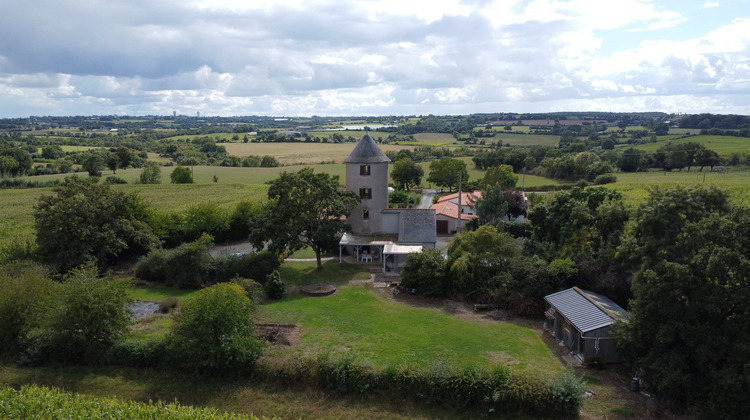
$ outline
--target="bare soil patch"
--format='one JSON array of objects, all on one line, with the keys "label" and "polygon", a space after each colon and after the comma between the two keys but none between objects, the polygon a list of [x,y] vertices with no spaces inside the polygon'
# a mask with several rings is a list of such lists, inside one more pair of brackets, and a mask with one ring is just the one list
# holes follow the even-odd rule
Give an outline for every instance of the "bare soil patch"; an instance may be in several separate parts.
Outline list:
[{"label": "bare soil patch", "polygon": [[289,347],[301,343],[301,328],[296,324],[268,323],[256,323],[256,332],[260,337],[265,339],[272,345],[276,347]]}]

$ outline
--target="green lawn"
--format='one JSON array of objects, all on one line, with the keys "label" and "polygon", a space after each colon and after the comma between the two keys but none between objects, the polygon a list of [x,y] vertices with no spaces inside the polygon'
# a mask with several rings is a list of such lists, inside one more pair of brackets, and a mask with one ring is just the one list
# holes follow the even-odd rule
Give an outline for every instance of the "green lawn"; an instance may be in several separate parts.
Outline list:
[{"label": "green lawn", "polygon": [[426,367],[442,362],[463,367],[472,365],[489,366],[499,364],[546,373],[561,370],[560,364],[539,336],[539,332],[527,327],[505,322],[470,321],[447,314],[439,310],[415,307],[393,301],[380,294],[391,290],[378,291],[359,285],[340,286],[336,295],[322,298],[304,297],[296,293],[278,302],[260,305],[258,317],[267,322],[298,322],[303,329],[301,352],[308,354],[345,354],[377,366],[412,365]]},{"label": "green lawn", "polygon": [[189,290],[158,286],[143,286],[139,285],[131,288],[128,295],[134,300],[159,302],[171,297],[176,297],[180,302],[184,302],[188,301],[194,297],[198,290]]},{"label": "green lawn", "polygon": [[283,283],[288,286],[296,286],[314,283],[370,279],[370,274],[369,270],[366,266],[346,263],[339,263],[338,258],[322,262],[323,270],[317,271],[317,261],[285,261],[279,269]]}]

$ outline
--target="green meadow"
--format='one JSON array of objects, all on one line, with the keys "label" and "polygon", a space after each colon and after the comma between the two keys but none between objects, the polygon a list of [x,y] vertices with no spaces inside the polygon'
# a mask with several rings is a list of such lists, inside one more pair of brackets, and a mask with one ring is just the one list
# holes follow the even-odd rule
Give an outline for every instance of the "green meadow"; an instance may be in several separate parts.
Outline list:
[{"label": "green meadow", "polygon": [[675,143],[694,142],[702,144],[707,148],[715,151],[721,156],[727,156],[733,153],[747,153],[750,149],[750,138],[730,136],[697,135],[684,138],[663,137],[658,139],[656,143],[650,143],[634,146],[636,149],[648,152],[654,152],[664,145],[669,138]]},{"label": "green meadow", "polygon": [[412,365],[426,368],[440,362],[461,367],[503,365],[545,373],[561,369],[560,364],[540,337],[538,331],[529,327],[506,322],[473,321],[453,316],[436,309],[410,306],[386,297],[391,289],[373,289],[364,285],[340,286],[336,294],[322,298],[310,298],[295,293],[280,301],[263,304],[258,308],[258,318],[266,322],[298,323],[302,328],[302,344],[298,350],[292,348],[283,351],[299,351],[304,355],[327,354],[349,355],[360,361],[378,366]]},{"label": "green meadow", "polygon": [[678,185],[694,185],[703,183],[716,185],[730,192],[730,198],[733,203],[744,206],[750,206],[750,171],[745,168],[740,169],[730,168],[727,173],[710,172],[705,169],[702,173],[696,169],[689,171],[655,171],[635,173],[617,173],[617,182],[605,186],[622,192],[628,204],[636,206],[648,197],[648,187],[660,186],[664,187]]},{"label": "green meadow", "polygon": [[553,135],[525,134],[509,133],[511,134],[502,133],[497,135],[491,139],[496,142],[501,141],[503,145],[522,146],[532,146],[537,145],[544,146],[557,147],[559,142],[560,137]]}]

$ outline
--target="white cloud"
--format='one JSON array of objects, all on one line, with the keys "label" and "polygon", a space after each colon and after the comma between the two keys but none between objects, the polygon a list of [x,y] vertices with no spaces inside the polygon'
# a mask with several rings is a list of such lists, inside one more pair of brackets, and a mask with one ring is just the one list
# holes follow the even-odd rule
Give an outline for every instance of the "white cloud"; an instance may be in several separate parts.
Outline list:
[{"label": "white cloud", "polygon": [[[696,106],[718,105],[705,99],[731,91],[722,106],[750,113],[745,99],[749,93],[750,16],[735,8],[736,17],[725,14],[724,25],[683,25],[698,7],[678,4],[668,7],[651,0],[604,2],[597,0],[438,0],[429,4],[393,0],[348,2],[329,0],[284,0],[264,2],[232,0],[112,0],[104,3],[81,0],[41,0],[9,4],[0,18],[0,115],[64,113],[101,114],[118,112],[134,114],[186,109],[208,115],[266,114],[302,115],[484,112],[576,109],[588,106],[631,107],[645,105],[669,108],[674,97]],[[710,13],[726,13],[723,8],[713,7]]]}]

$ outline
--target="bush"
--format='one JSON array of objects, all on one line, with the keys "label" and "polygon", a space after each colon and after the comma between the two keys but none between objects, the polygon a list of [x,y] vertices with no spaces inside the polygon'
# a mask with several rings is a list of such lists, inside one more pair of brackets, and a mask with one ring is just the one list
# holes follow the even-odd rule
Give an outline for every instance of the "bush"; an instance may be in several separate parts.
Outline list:
[{"label": "bush", "polygon": [[258,417],[223,413],[215,409],[183,406],[176,402],[169,403],[159,402],[140,403],[131,401],[127,402],[116,399],[69,393],[58,389],[51,389],[34,385],[21,387],[19,391],[3,384],[0,388],[0,418],[7,418],[118,418],[147,419],[165,418],[187,420],[207,419],[222,420],[254,420]]},{"label": "bush", "polygon": [[231,280],[231,283],[236,284],[243,288],[250,298],[254,301],[256,301],[257,297],[262,296],[264,292],[263,291],[263,285],[251,279],[243,278],[236,276]]},{"label": "bush", "polygon": [[230,219],[227,211],[214,202],[204,202],[189,206],[184,215],[184,237],[190,240],[194,240],[200,237],[201,234],[209,234],[217,241],[221,242],[227,239],[228,231],[230,224]]},{"label": "bush", "polygon": [[181,288],[196,289],[210,282],[209,270],[211,259],[209,252],[213,245],[213,237],[203,234],[201,238],[193,242],[183,244],[174,249],[168,250],[163,249],[155,250],[139,260],[136,265],[136,276],[141,279]]},{"label": "bush", "polygon": [[117,184],[127,184],[127,182],[125,179],[115,176],[109,176],[104,179],[104,184],[112,185]]},{"label": "bush", "polygon": [[36,358],[70,361],[96,360],[124,334],[131,323],[131,313],[125,306],[131,301],[127,294],[129,285],[127,281],[105,277],[100,279],[96,266],[89,264],[72,270],[57,289],[54,301],[44,309],[39,328],[34,331]]},{"label": "bush", "polygon": [[264,284],[266,277],[279,267],[280,263],[278,256],[266,250],[259,253],[252,253],[239,256],[234,254],[230,254],[214,257],[209,266],[208,271],[210,277],[214,283],[230,281],[233,277],[240,277],[254,279],[261,279]]},{"label": "bush", "polygon": [[409,289],[415,289],[418,293],[429,296],[441,296],[445,295],[448,285],[446,279],[447,264],[439,249],[426,249],[419,253],[412,253],[408,255],[401,274],[401,285]]},{"label": "bush", "polygon": [[605,174],[597,176],[594,181],[595,186],[596,185],[602,185],[611,183],[615,183],[617,180],[617,178],[615,174],[608,173],[610,174]]},{"label": "bush", "polygon": [[476,412],[477,417],[490,414],[513,417],[523,414],[539,417],[559,418],[576,416],[581,405],[584,389],[582,380],[569,371],[546,379],[524,371],[509,370],[505,367],[497,367],[491,370],[476,368],[459,369],[440,363],[426,369],[416,368],[412,366],[388,367],[380,369],[356,361],[349,357],[334,359],[326,355],[315,358],[295,356],[288,357],[269,357],[261,359],[255,369],[255,373],[262,378],[287,385],[303,384],[324,389],[335,394],[373,394],[392,399],[401,398],[425,405],[437,405]]},{"label": "bush", "polygon": [[277,300],[282,298],[285,292],[285,286],[281,278],[280,274],[277,270],[273,270],[273,272],[266,277],[266,281],[263,287],[264,292],[269,299]]},{"label": "bush", "polygon": [[175,317],[175,324],[170,338],[173,355],[181,367],[201,372],[235,372],[239,374],[249,369],[262,352],[262,344],[254,334],[255,327],[251,319],[253,304],[243,289],[237,284],[218,284],[199,291],[195,297],[183,305],[180,311]]},{"label": "bush", "polygon": [[159,164],[155,162],[147,162],[143,166],[142,172],[139,177],[139,183],[144,184],[161,184],[161,168]]},{"label": "bush", "polygon": [[191,170],[189,168],[181,166],[177,166],[170,175],[171,183],[180,184],[193,183],[193,178]]},{"label": "bush", "polygon": [[40,309],[46,307],[55,296],[56,286],[60,285],[47,278],[46,270],[42,266],[27,262],[17,262],[0,266],[0,354],[6,351],[17,352],[21,350],[23,341],[27,333],[35,326]]},{"label": "bush", "polygon": [[167,313],[171,310],[177,308],[178,304],[179,303],[177,298],[173,296],[169,296],[168,298],[162,301],[158,302],[159,308],[161,313]]}]

